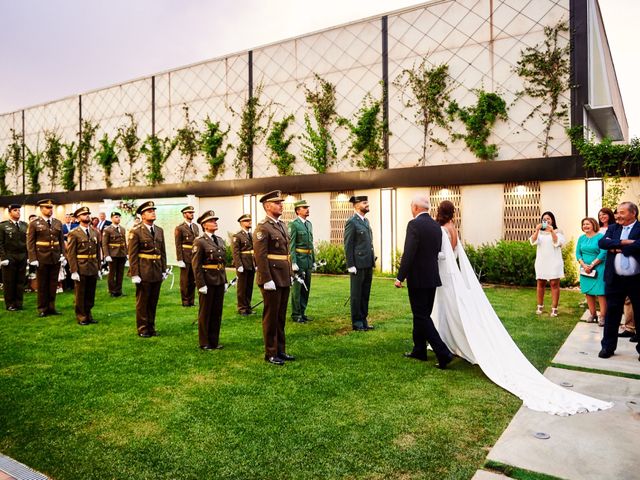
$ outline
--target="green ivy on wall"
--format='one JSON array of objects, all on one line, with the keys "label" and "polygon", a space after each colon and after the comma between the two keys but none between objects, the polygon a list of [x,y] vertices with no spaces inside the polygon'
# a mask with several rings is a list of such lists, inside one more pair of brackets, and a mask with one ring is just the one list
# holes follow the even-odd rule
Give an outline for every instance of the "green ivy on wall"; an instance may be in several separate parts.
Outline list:
[{"label": "green ivy on wall", "polygon": [[118,129],[118,134],[117,136],[120,148],[126,153],[126,163],[128,167],[128,185],[132,186],[138,183],[141,172],[136,166],[140,155],[139,145],[141,140],[137,133],[138,125],[132,113],[126,113],[125,115],[129,120],[129,124],[120,126]]},{"label": "green ivy on wall", "polygon": [[43,170],[42,159],[42,152],[37,150],[34,152],[28,147],[26,147],[26,153],[25,164],[28,183],[27,185],[29,193],[36,194],[40,192],[40,186],[39,177]]},{"label": "green ivy on wall", "polygon": [[119,160],[116,148],[118,140],[117,136],[111,140],[109,138],[106,132],[99,141],[99,146],[95,154],[95,158],[99,166],[103,169],[106,188],[111,188],[112,184],[111,177],[113,166],[119,164]]},{"label": "green ivy on wall", "polygon": [[207,176],[207,180],[215,180],[224,170],[227,151],[233,147],[230,143],[224,146],[224,142],[230,130],[230,127],[223,131],[220,127],[220,122],[214,122],[208,116],[204,121],[205,126],[204,130],[200,133],[199,144],[200,149],[204,154],[209,168]]},{"label": "green ivy on wall", "polygon": [[147,162],[147,172],[146,176],[149,186],[155,186],[164,182],[164,176],[162,172],[163,167],[173,151],[176,147],[177,143],[177,139],[171,139],[167,137],[161,138],[156,135],[148,135],[140,150],[143,155],[145,155]]},{"label": "green ivy on wall", "polygon": [[99,128],[99,124],[94,124],[89,120],[83,120],[81,131],[79,136],[78,151],[78,159],[77,168],[80,180],[79,186],[82,191],[84,181],[84,186],[92,178],[91,169],[91,164],[92,154],[95,149],[94,143],[96,132]]},{"label": "green ivy on wall", "polygon": [[78,156],[78,150],[74,141],[63,145],[64,151],[64,159],[62,165],[62,187],[66,192],[75,190],[76,184],[75,180],[76,168],[76,163]]},{"label": "green ivy on wall", "polygon": [[12,191],[8,188],[7,181],[7,174],[9,170],[8,155],[2,154],[0,157],[0,195],[12,195]]},{"label": "green ivy on wall", "polygon": [[53,131],[45,131],[45,148],[43,154],[43,164],[49,175],[50,191],[53,192],[57,183],[60,169],[63,161],[63,145],[61,136]]},{"label": "green ivy on wall", "polygon": [[[272,118],[272,114],[270,113],[272,102],[269,102],[263,105],[261,102],[261,97],[263,90],[262,84],[259,84],[254,93],[246,102],[240,115],[241,119],[241,125],[238,134],[239,143],[236,148],[236,158],[234,159],[233,166],[237,177],[241,177],[243,169],[245,173],[245,178],[253,178],[253,151],[254,145],[258,144],[264,137],[269,128]],[[267,122],[263,126],[263,120],[266,116]]]},{"label": "green ivy on wall", "polygon": [[189,114],[189,106],[183,104],[184,118],[184,124],[181,128],[177,130],[176,135],[177,145],[185,164],[180,166],[180,182],[184,182],[190,170],[195,178],[197,173],[195,169],[194,162],[195,158],[200,151],[200,147],[198,141],[199,133],[196,127],[196,122],[190,119]]},{"label": "green ivy on wall", "polygon": [[290,115],[279,121],[274,122],[270,133],[266,141],[267,145],[270,150],[270,160],[272,164],[276,166],[278,174],[282,176],[294,174],[293,167],[296,157],[287,150],[295,136],[292,134],[287,137],[285,133],[289,126],[294,120],[294,116]]},{"label": "green ivy on wall", "polygon": [[304,84],[305,98],[308,106],[311,110],[316,127],[314,129],[309,113],[304,114],[305,130],[302,135],[302,155],[305,161],[318,173],[326,173],[329,167],[337,162],[337,148],[331,134],[331,127],[336,120],[337,114],[335,106],[336,102],[336,90],[335,85],[321,78],[318,74],[314,74],[316,87],[313,91]]}]

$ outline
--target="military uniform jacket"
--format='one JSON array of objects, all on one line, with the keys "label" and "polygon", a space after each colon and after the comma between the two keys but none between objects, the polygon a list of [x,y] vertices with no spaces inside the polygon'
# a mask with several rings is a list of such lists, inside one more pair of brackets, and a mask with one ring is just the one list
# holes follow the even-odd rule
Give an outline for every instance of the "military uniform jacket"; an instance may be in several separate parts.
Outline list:
[{"label": "military uniform jacket", "polygon": [[202,288],[204,286],[215,286],[227,283],[225,267],[226,249],[225,243],[221,237],[215,236],[217,244],[210,238],[208,234],[204,233],[194,241],[192,253],[192,263],[197,289]]},{"label": "military uniform jacket", "polygon": [[193,243],[196,238],[200,234],[197,223],[192,223],[193,231],[185,221],[175,228],[174,233],[175,237],[176,257],[177,261],[183,261],[187,264],[191,263]]},{"label": "military uniform jacket", "polygon": [[344,236],[344,244],[347,269],[354,266],[357,268],[373,268],[375,264],[375,260],[372,237],[372,231],[368,221],[365,218],[364,222],[356,213],[348,219],[345,225]]},{"label": "military uniform jacket", "polygon": [[290,248],[291,262],[296,264],[300,269],[305,270],[311,269],[315,260],[313,246],[313,231],[311,222],[307,220],[304,222],[298,217],[289,223]]},{"label": "military uniform jacket", "polygon": [[102,238],[102,250],[105,257],[109,256],[113,258],[126,257],[127,253],[126,231],[123,226],[118,225],[119,232],[116,230],[116,226],[112,224],[104,228]]},{"label": "military uniform jacket", "polygon": [[98,235],[95,230],[89,227],[89,235],[88,237],[83,227],[81,226],[71,231],[68,235],[67,252],[67,256],[69,267],[71,273],[78,273],[84,276],[97,276],[101,259]]},{"label": "military uniform jacket", "polygon": [[291,282],[292,271],[289,255],[289,240],[286,227],[283,222],[279,222],[282,228],[282,230],[276,225],[276,221],[268,217],[259,223],[253,235],[254,254],[257,271],[257,281],[258,285],[263,285],[273,279],[277,287],[291,287]]},{"label": "military uniform jacket", "polygon": [[253,240],[250,234],[244,230],[242,230],[233,235],[232,253],[233,257],[233,264],[235,268],[242,266],[245,271],[255,269],[254,253],[253,248]]},{"label": "military uniform jacket", "polygon": [[37,261],[41,264],[56,264],[60,262],[60,257],[64,251],[64,240],[61,221],[51,217],[51,228],[45,219],[39,216],[29,224],[27,234],[27,241],[28,257],[30,261]]},{"label": "military uniform jacket", "polygon": [[162,277],[167,268],[166,250],[163,231],[159,226],[154,225],[155,237],[152,236],[148,228],[143,222],[131,228],[128,235],[129,276],[139,276],[145,282],[157,282],[162,281]]},{"label": "military uniform jacket", "polygon": [[19,221],[19,226],[16,226],[14,221],[8,220],[0,223],[0,262],[7,259],[11,262],[21,262],[27,259],[27,251],[26,240],[28,227],[27,222]]}]

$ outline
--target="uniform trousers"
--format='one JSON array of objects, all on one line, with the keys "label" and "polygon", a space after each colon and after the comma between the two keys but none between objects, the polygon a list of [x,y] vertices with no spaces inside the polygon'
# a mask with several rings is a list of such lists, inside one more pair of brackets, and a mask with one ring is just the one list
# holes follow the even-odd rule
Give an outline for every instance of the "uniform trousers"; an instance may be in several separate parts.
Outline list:
[{"label": "uniform trousers", "polygon": [[23,308],[23,298],[27,265],[27,260],[19,261],[11,260],[8,266],[2,266],[2,278],[4,293],[5,307]]},{"label": "uniform trousers", "polygon": [[431,345],[438,359],[445,358],[450,352],[442,340],[431,318],[432,311],[436,292],[436,288],[413,288],[409,287],[408,289],[410,304],[413,316],[413,353],[426,356],[427,352],[427,343]]},{"label": "uniform trousers", "polygon": [[182,303],[183,306],[190,306],[194,305],[195,293],[195,286],[196,288],[195,278],[193,270],[191,263],[186,263],[186,268],[180,268],[180,287]]},{"label": "uniform trousers", "polygon": [[75,311],[77,322],[85,322],[93,320],[91,312],[94,305],[97,280],[97,275],[86,276],[84,275],[80,275],[80,281],[75,281]]},{"label": "uniform trousers", "polygon": [[290,287],[279,287],[275,290],[266,290],[260,286],[260,288],[264,301],[263,316],[262,320],[264,344],[265,344],[265,357],[276,357],[280,353],[286,353],[285,332],[286,315],[290,290]]},{"label": "uniform trousers", "polygon": [[200,347],[209,346],[214,347],[218,346],[225,290],[224,284],[222,285],[207,285],[207,294],[199,293],[199,308],[198,321],[199,343]]},{"label": "uniform trousers", "polygon": [[162,281],[154,282],[143,282],[136,284],[136,320],[138,333],[151,335],[155,333],[155,321],[157,304],[158,304]]},{"label": "uniform trousers", "polygon": [[108,289],[110,293],[115,296],[122,296],[122,287],[124,275],[124,271],[126,262],[126,257],[112,257],[112,261],[109,263],[108,284]]},{"label": "uniform trousers", "polygon": [[238,313],[251,313],[251,303],[255,274],[255,270],[245,270],[245,271],[237,273],[237,282],[236,286],[237,294],[237,305]]},{"label": "uniform trousers", "polygon": [[295,278],[292,287],[292,319],[302,319],[306,318],[305,312],[307,307],[311,285],[311,278],[312,268],[300,269],[296,272],[300,278],[302,278],[306,287],[302,286]]},{"label": "uniform trousers", "polygon": [[[605,293],[607,304],[607,310],[601,343],[602,349],[609,353],[615,352],[618,340],[618,331],[624,309],[625,298],[628,296],[631,302],[634,312],[640,311],[640,275],[625,277],[614,275],[612,282],[605,285]],[[636,347],[640,354],[640,344],[637,344]]]},{"label": "uniform trousers", "polygon": [[368,326],[368,320],[367,322],[369,300],[373,273],[373,268],[357,268],[356,274],[350,274],[350,298],[352,327],[359,328]]},{"label": "uniform trousers", "polygon": [[40,264],[36,270],[36,276],[38,288],[38,300],[37,308],[40,313],[51,313],[55,311],[55,303],[59,272],[60,268],[60,263],[53,264]]}]

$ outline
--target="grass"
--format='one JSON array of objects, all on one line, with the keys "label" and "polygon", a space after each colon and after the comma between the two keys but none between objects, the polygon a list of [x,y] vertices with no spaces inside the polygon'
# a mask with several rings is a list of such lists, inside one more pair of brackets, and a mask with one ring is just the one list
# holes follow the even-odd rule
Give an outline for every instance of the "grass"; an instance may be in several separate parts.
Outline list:
[{"label": "grass", "polygon": [[[14,314],[1,311],[0,334],[0,451],[56,479],[305,479],[309,478],[388,479],[470,479],[522,403],[489,381],[478,367],[456,359],[447,372],[434,368],[435,359],[425,363],[402,359],[402,353],[411,349],[411,322],[406,289],[395,290],[390,279],[374,278],[369,316],[377,329],[363,334],[350,331],[347,277],[314,277],[308,313],[315,320],[308,324],[287,323],[287,350],[299,359],[280,368],[264,363],[260,316],[241,317],[235,313],[235,290],[226,295],[221,336],[225,350],[204,352],[197,348],[196,310],[181,308],[178,287],[164,283],[157,318],[158,338],[141,339],[136,336],[133,287],[126,281],[124,298],[112,299],[106,294],[106,282],[101,280],[93,314],[100,324],[81,328],[74,321],[72,294],[60,294],[56,305],[65,315],[40,319],[35,314],[35,295],[26,296],[25,311]],[[535,291],[530,289],[488,288],[486,293],[518,345],[540,371],[548,365],[578,319],[578,292],[562,292],[560,318],[535,317]]]}]

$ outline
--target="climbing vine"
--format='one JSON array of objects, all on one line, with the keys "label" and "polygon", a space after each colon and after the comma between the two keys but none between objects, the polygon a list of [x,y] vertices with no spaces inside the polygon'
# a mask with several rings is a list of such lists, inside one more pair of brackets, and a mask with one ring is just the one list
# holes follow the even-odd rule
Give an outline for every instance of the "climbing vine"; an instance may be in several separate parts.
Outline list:
[{"label": "climbing vine", "polygon": [[92,154],[96,148],[94,144],[96,132],[99,127],[98,123],[94,124],[89,120],[83,120],[81,131],[79,135],[78,150],[78,159],[77,168],[80,180],[79,185],[81,191],[83,186],[83,180],[85,186],[92,177],[91,172],[91,164]]},{"label": "climbing vine", "polygon": [[198,139],[199,133],[196,127],[196,122],[190,119],[189,114],[189,106],[183,105],[185,121],[184,126],[176,131],[176,138],[178,149],[183,157],[184,163],[180,168],[180,181],[184,182],[189,171],[193,171],[194,177],[197,173],[194,164],[194,159],[200,151]]},{"label": "climbing vine", "polygon": [[63,143],[60,135],[52,131],[45,131],[45,148],[43,154],[43,165],[47,170],[49,175],[50,191],[53,192],[58,179],[59,173],[63,159]]},{"label": "climbing vine", "polygon": [[290,124],[294,121],[294,115],[289,115],[281,120],[274,122],[271,132],[267,138],[266,142],[270,151],[270,159],[272,164],[276,166],[279,175],[293,175],[293,167],[296,157],[287,150],[295,136],[292,134],[288,136],[285,133]]},{"label": "climbing vine", "polygon": [[147,137],[140,150],[142,154],[146,156],[148,174],[146,176],[149,186],[155,186],[161,184],[164,180],[162,169],[169,157],[176,147],[177,143],[177,139],[161,138],[154,134]]},{"label": "climbing vine", "polygon": [[381,106],[381,101],[372,99],[370,95],[367,95],[355,116],[354,122],[342,117],[338,118],[337,123],[348,130],[350,144],[347,151],[347,155],[351,158],[352,163],[360,168],[367,169],[374,169],[383,168],[385,163],[385,154],[383,142],[383,138],[384,134],[387,130],[386,122],[382,119]]},{"label": "climbing vine", "polygon": [[138,125],[134,118],[133,114],[128,113],[124,115],[129,118],[129,124],[120,126],[118,129],[118,133],[117,137],[119,141],[119,145],[126,155],[126,163],[128,167],[128,185],[131,186],[138,183],[140,172],[141,171],[135,167],[140,156],[139,144],[141,140],[137,133]]},{"label": "climbing vine", "polygon": [[427,162],[427,150],[435,145],[446,151],[447,147],[444,141],[434,136],[433,130],[435,125],[449,132],[449,118],[446,112],[446,106],[450,101],[451,86],[447,63],[429,67],[425,58],[417,67],[403,70],[393,83],[398,89],[400,93],[400,98],[404,107],[415,110],[414,118],[416,122],[422,129],[422,156],[417,163],[424,166]]},{"label": "climbing vine", "polygon": [[229,131],[230,127],[223,131],[220,127],[220,122],[213,122],[208,116],[204,121],[205,126],[204,130],[200,133],[199,144],[200,149],[204,154],[209,167],[208,175],[205,177],[209,180],[213,180],[224,171],[224,164],[227,152],[232,148],[232,144],[223,145]]},{"label": "climbing vine", "polygon": [[26,147],[25,167],[28,181],[28,189],[29,193],[36,194],[40,192],[40,188],[39,177],[43,170],[42,159],[43,154],[39,150],[33,151],[28,147]]},{"label": "climbing vine", "polygon": [[564,42],[560,35],[569,31],[566,21],[561,21],[552,27],[544,26],[544,32],[545,38],[543,42],[532,47],[528,47],[521,51],[521,57],[514,69],[517,74],[524,79],[524,89],[516,93],[518,97],[526,96],[540,101],[521,124],[523,125],[537,114],[541,116],[544,126],[544,137],[539,143],[543,156],[547,157],[550,139],[552,141],[551,129],[554,124],[562,125],[568,118],[568,103],[560,101],[563,93],[570,89],[570,61],[569,54],[571,49],[570,42]]},{"label": "climbing vine", "polygon": [[62,186],[65,191],[73,191],[76,186],[75,177],[76,167],[76,163],[78,156],[78,150],[75,142],[73,142],[64,145],[64,159],[62,165]]},{"label": "climbing vine", "polygon": [[336,120],[337,115],[336,108],[336,86],[321,78],[318,74],[314,74],[316,87],[313,91],[304,84],[305,96],[308,107],[311,111],[316,127],[313,127],[309,113],[305,113],[304,119],[305,125],[305,130],[302,135],[302,155],[305,161],[318,173],[326,173],[327,169],[337,161],[337,149],[331,134],[331,127]]},{"label": "climbing vine", "polygon": [[0,157],[0,195],[12,195],[12,191],[8,188],[7,181],[6,177],[9,169],[8,156],[9,155],[3,154]]},{"label": "climbing vine", "polygon": [[467,107],[460,107],[455,100],[449,104],[447,111],[452,119],[457,117],[464,124],[467,134],[455,133],[451,134],[454,140],[464,140],[466,147],[479,158],[485,160],[491,160],[496,158],[498,154],[498,149],[496,145],[487,143],[495,123],[498,119],[507,120],[507,110],[506,103],[498,94],[480,89],[475,91],[477,98],[477,104]]},{"label": "climbing vine", "polygon": [[[253,95],[246,101],[240,114],[241,120],[241,125],[238,134],[239,143],[236,148],[236,157],[233,162],[233,166],[237,177],[240,177],[244,169],[247,178],[253,178],[253,147],[262,140],[269,128],[272,118],[271,109],[272,101],[262,105],[260,97],[263,91],[263,87],[261,83],[257,87]],[[262,124],[265,117],[266,119],[266,126]]]},{"label": "climbing vine", "polygon": [[10,129],[11,135],[11,143],[7,146],[6,160],[8,171],[14,174],[15,179],[16,191],[19,191],[19,183],[20,177],[18,173],[24,160],[23,152],[24,140],[22,135],[17,133],[14,129]]},{"label": "climbing vine", "polygon": [[96,151],[95,158],[99,166],[103,169],[106,188],[111,188],[112,184],[111,177],[113,166],[119,164],[119,158],[116,150],[118,141],[117,135],[111,141],[106,132],[99,141],[99,147]]}]

